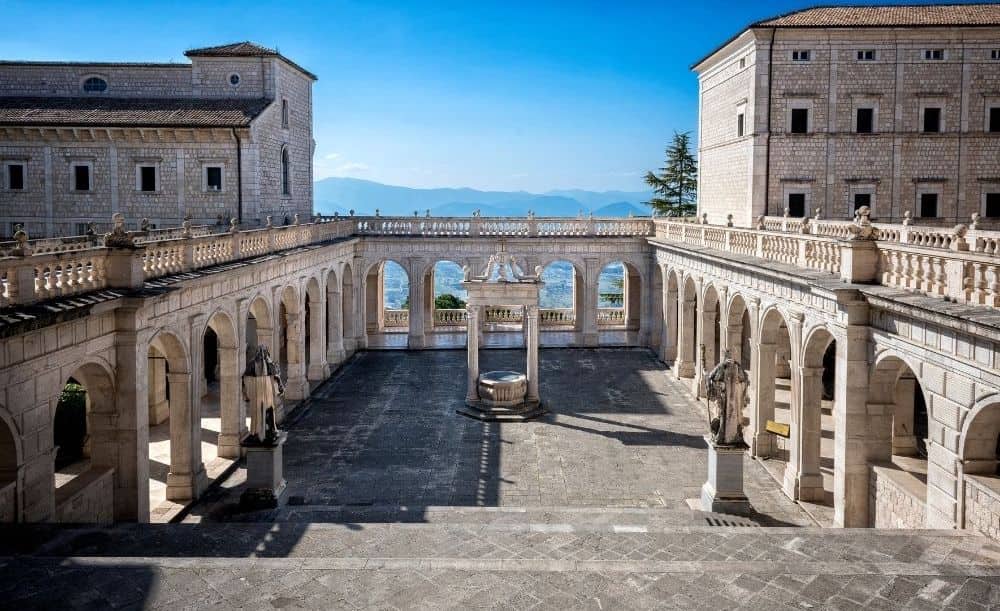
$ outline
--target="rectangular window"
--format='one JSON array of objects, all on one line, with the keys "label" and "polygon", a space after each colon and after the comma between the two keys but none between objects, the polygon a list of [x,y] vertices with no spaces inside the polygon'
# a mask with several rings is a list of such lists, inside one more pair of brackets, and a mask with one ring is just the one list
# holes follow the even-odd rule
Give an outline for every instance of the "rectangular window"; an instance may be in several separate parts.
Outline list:
[{"label": "rectangular window", "polygon": [[856,133],[872,133],[874,129],[874,109],[870,108],[858,108],[856,111]]},{"label": "rectangular window", "polygon": [[91,189],[90,165],[72,165],[73,175],[73,187],[75,191],[90,191]]},{"label": "rectangular window", "polygon": [[854,196],[853,207],[854,213],[863,206],[867,206],[871,209],[871,201],[872,197],[871,193],[855,193]]},{"label": "rectangular window", "polygon": [[922,131],[926,133],[937,133],[941,131],[941,108],[937,107],[926,107],[924,110]]},{"label": "rectangular window", "polygon": [[214,166],[209,166],[205,168],[206,191],[222,191],[222,167]]},{"label": "rectangular window", "polygon": [[791,111],[791,133],[803,134],[808,133],[808,122],[809,110],[804,108],[793,108]]},{"label": "rectangular window", "polygon": [[7,172],[7,182],[6,186],[8,190],[25,190],[25,168],[24,164],[9,164],[6,166]]},{"label": "rectangular window", "polygon": [[944,49],[926,49],[923,56],[925,60],[939,61],[944,59]]},{"label": "rectangular window", "polygon": [[857,51],[857,61],[875,61],[875,50],[871,49],[867,50],[861,50]]},{"label": "rectangular window", "polygon": [[990,107],[989,110],[989,124],[988,126],[989,132],[994,132],[992,133],[1000,132],[1000,107]]},{"label": "rectangular window", "polygon": [[745,127],[744,123],[745,121],[745,117],[744,113],[739,113],[737,116],[737,137],[743,137],[745,132],[744,133]]},{"label": "rectangular window", "polygon": [[739,59],[739,68],[742,69],[746,67],[746,59],[747,58],[743,57]]},{"label": "rectangular window", "polygon": [[1000,60],[1000,49],[992,49],[991,52],[991,59],[994,60]]},{"label": "rectangular window", "polygon": [[139,166],[139,182],[138,187],[141,192],[152,192],[156,191],[156,166]]},{"label": "rectangular window", "polygon": [[788,193],[788,212],[790,217],[801,218],[805,217],[805,193]]},{"label": "rectangular window", "polygon": [[794,50],[792,53],[792,57],[793,61],[806,62],[810,61],[810,50]]},{"label": "rectangular window", "polygon": [[997,218],[1000,217],[1000,193],[987,193],[985,196],[985,217]]},{"label": "rectangular window", "polygon": [[922,193],[920,196],[920,205],[919,216],[925,218],[935,218],[938,214],[938,193]]}]

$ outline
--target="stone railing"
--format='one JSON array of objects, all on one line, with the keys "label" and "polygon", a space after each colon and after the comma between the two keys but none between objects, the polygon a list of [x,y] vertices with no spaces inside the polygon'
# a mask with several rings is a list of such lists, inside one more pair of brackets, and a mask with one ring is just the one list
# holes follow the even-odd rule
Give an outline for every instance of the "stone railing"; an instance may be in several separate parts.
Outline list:
[{"label": "stone railing", "polygon": [[623,308],[598,308],[597,315],[597,322],[598,326],[606,327],[615,326],[625,326],[625,316]]},{"label": "stone railing", "polygon": [[465,309],[434,309],[433,322],[434,326],[454,327],[465,326],[467,318]]},{"label": "stone railing", "polygon": [[[949,228],[916,226],[910,222],[902,224],[871,224],[865,227],[851,221],[834,221],[781,217],[764,217],[757,220],[755,229],[703,224],[691,220],[655,219],[655,240],[697,245],[735,254],[794,265],[798,267],[838,275],[847,282],[874,283],[946,298],[955,302],[1000,307],[1000,232],[979,230],[963,226]],[[858,240],[859,231],[870,231],[870,240]]]},{"label": "stone railing", "polygon": [[489,306],[485,308],[485,314],[484,318],[486,323],[490,324],[505,323],[519,323],[523,321],[523,309],[519,307]]},{"label": "stone railing", "polygon": [[409,325],[409,310],[405,309],[392,309],[386,308],[384,311],[383,324],[385,328],[390,329],[408,327]]},{"label": "stone railing", "polygon": [[353,235],[354,221],[317,217],[313,222],[240,231],[235,225],[223,233],[209,233],[217,226],[195,226],[149,231],[122,231],[116,234],[33,240],[21,232],[15,241],[0,244],[0,308],[109,288],[134,288],[146,280],[245,259],[302,246]]},{"label": "stone railing", "polygon": [[568,326],[576,325],[576,311],[572,308],[544,308],[539,310],[539,316],[540,326],[545,327]]},{"label": "stone railing", "polygon": [[355,222],[355,232],[359,235],[384,236],[459,237],[644,237],[653,235],[653,223],[651,218],[575,218],[541,217],[508,218],[502,217],[348,217]]}]

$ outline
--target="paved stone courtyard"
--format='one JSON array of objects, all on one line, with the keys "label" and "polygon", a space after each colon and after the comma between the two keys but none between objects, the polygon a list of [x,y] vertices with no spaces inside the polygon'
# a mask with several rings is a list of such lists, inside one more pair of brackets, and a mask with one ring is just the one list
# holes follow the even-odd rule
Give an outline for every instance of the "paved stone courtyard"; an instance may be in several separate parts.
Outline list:
[{"label": "paved stone courtyard", "polygon": [[[286,456],[289,504],[271,512],[240,513],[234,510],[244,477],[241,469],[189,512],[185,524],[133,525],[99,528],[22,525],[0,530],[0,608],[82,608],[539,609],[675,608],[688,609],[986,609],[1000,604],[1000,544],[965,531],[822,530],[781,494],[760,463],[746,462],[748,493],[758,513],[749,520],[690,511],[683,500],[696,494],[705,476],[704,411],[647,350],[544,350],[541,354],[542,394],[551,413],[529,424],[485,424],[455,414],[464,384],[463,351],[367,352],[354,358],[289,418]],[[491,369],[521,366],[519,351],[484,351],[483,364]]]},{"label": "paved stone courtyard", "polygon": [[[417,519],[430,508],[460,506],[541,507],[639,507],[673,509],[684,523],[692,523],[685,499],[698,497],[706,476],[705,411],[648,350],[642,349],[554,349],[540,351],[540,394],[549,413],[530,423],[486,424],[454,413],[465,401],[465,351],[365,352],[354,358],[286,423],[285,470],[291,504],[277,511],[249,516],[231,513],[241,491],[242,471],[192,514],[216,520],[279,520],[320,521]],[[748,494],[759,515],[754,518],[767,525],[813,525],[807,515],[785,497],[760,464],[747,461],[745,471]],[[482,353],[482,370],[523,369],[523,351],[487,350]]]}]

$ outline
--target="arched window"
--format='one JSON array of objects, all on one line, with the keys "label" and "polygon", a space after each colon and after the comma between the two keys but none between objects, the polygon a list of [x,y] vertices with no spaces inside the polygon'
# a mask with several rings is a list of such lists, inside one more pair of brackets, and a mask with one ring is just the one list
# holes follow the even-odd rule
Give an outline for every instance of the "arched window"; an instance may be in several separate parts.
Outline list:
[{"label": "arched window", "polygon": [[291,194],[290,177],[290,166],[289,153],[287,147],[282,149],[281,154],[281,174],[282,194],[287,196]]},{"label": "arched window", "polygon": [[85,93],[101,93],[106,92],[108,88],[108,84],[106,80],[100,77],[92,76],[83,81],[82,88]]},{"label": "arched window", "polygon": [[281,116],[282,128],[289,129],[289,107],[287,99],[283,99],[281,109]]}]

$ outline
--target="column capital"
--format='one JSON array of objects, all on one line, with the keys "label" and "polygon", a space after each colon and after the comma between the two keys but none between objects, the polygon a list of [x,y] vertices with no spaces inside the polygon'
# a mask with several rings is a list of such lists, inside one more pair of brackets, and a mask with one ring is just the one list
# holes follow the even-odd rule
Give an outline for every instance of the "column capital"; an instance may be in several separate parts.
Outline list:
[{"label": "column capital", "polygon": [[799,366],[800,377],[804,378],[821,377],[825,368],[819,367]]}]

